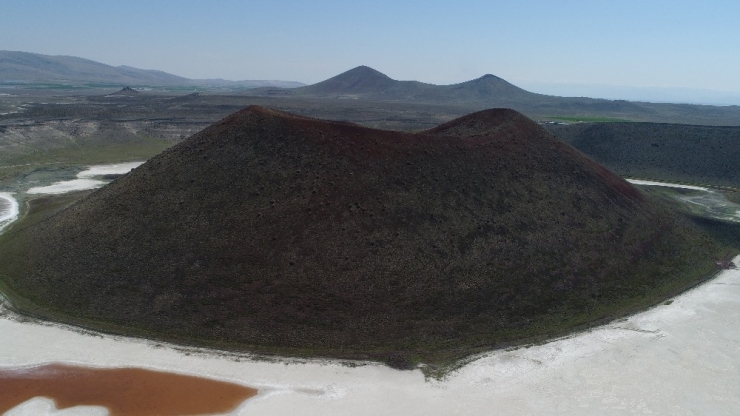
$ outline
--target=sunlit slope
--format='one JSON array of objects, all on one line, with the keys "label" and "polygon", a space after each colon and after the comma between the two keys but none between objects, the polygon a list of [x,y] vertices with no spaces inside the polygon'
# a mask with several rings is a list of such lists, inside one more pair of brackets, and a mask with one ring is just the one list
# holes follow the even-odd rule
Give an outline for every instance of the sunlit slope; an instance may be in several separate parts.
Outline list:
[{"label": "sunlit slope", "polygon": [[443,362],[486,348],[563,332],[592,321],[636,310],[708,276],[722,247],[649,200],[628,183],[512,110],[490,110],[472,114],[424,133],[412,134],[369,129],[350,124],[311,119],[251,106],[228,117],[157,156],[129,174],[54,214],[38,215],[16,225],[0,239],[0,277],[18,306],[36,314],[114,331],[272,353],[381,359],[401,367],[416,361]]}]

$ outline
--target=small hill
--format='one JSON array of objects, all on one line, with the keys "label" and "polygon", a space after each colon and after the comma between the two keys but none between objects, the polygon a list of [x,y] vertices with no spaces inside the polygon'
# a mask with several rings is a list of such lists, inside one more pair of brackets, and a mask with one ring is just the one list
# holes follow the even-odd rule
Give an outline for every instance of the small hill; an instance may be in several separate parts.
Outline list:
[{"label": "small hill", "polygon": [[136,96],[140,95],[140,92],[130,87],[125,87],[120,90],[114,93],[108,95],[113,96]]},{"label": "small hill", "polygon": [[254,106],[235,113],[155,157],[128,174],[66,208],[44,208],[0,235],[0,277],[3,289],[19,308],[37,315],[116,332],[273,354],[378,359],[403,368],[418,362],[442,363],[490,348],[555,335],[644,307],[699,281],[716,269],[713,259],[723,248],[640,193],[637,189],[515,111],[498,109],[475,113],[419,134],[376,130],[345,123],[316,120]]}]

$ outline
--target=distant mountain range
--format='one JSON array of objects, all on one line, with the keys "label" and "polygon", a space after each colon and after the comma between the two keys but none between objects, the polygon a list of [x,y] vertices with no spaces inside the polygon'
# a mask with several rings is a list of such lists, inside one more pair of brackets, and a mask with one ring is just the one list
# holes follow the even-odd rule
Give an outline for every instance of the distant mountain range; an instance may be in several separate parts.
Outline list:
[{"label": "distant mountain range", "polygon": [[536,119],[562,120],[571,122],[578,121],[632,121],[712,125],[740,125],[740,107],[638,102],[581,97],[563,97],[533,93],[518,87],[496,76],[488,74],[476,79],[452,85],[436,85],[413,81],[399,81],[366,66],[360,66],[316,84],[292,89],[270,88],[258,88],[250,90],[250,94],[270,96],[343,99],[454,106],[472,111],[497,107],[514,109]]},{"label": "distant mountain range", "polygon": [[470,103],[494,100],[498,102],[505,101],[526,101],[534,99],[546,99],[550,97],[526,91],[496,76],[488,74],[476,79],[457,84],[445,85],[430,84],[417,81],[403,81],[395,80],[372,68],[362,65],[318,83],[288,90],[276,88],[254,89],[253,94],[270,95],[295,96],[374,100],[375,101],[390,101],[436,103]]},{"label": "distant mountain range", "polygon": [[194,86],[233,87],[250,88],[271,86],[286,88],[297,87],[306,85],[298,82],[270,80],[255,80],[231,81],[220,79],[189,79],[161,71],[140,69],[128,66],[113,66],[82,58],[70,56],[54,56],[14,51],[0,51],[0,82],[37,83],[74,83],[130,85],[135,86]]},{"label": "distant mountain range", "polygon": [[446,85],[437,85],[424,83],[417,81],[397,81],[378,71],[366,66],[360,66],[321,82],[291,91],[296,95],[341,96],[348,98],[385,99],[400,101],[471,101],[484,100],[494,97],[500,97],[524,99],[539,96],[513,85],[498,77],[488,74],[476,79],[458,84]]},{"label": "distant mountain range", "polygon": [[42,55],[23,52],[0,51],[0,82],[43,83],[110,84],[118,86],[161,86],[165,87],[196,86],[217,89],[248,89],[250,95],[264,97],[355,100],[453,106],[457,108],[456,114],[496,107],[514,109],[536,119],[575,121],[629,121],[713,125],[740,125],[740,107],[640,102],[579,97],[563,97],[529,92],[491,74],[462,83],[447,85],[437,85],[414,81],[399,81],[367,66],[360,66],[318,83],[307,86],[298,82],[265,80],[235,81],[212,79],[193,80],[154,70],[145,70],[124,66],[116,67],[76,57]]}]

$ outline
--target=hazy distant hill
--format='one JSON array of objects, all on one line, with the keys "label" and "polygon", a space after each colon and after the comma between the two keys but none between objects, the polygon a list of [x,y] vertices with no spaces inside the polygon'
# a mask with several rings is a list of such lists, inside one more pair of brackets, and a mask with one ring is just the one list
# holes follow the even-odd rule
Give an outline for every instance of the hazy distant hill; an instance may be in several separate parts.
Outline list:
[{"label": "hazy distant hill", "polygon": [[42,82],[63,81],[95,83],[112,83],[138,85],[179,85],[189,83],[188,79],[156,70],[144,70],[126,66],[115,67],[90,60],[71,56],[51,56],[24,52],[8,51],[0,51],[0,81]]},{"label": "hazy distant hill", "polygon": [[453,85],[437,85],[424,83],[417,81],[397,81],[378,71],[366,66],[360,66],[316,84],[295,89],[291,92],[296,95],[335,96],[345,96],[349,98],[357,98],[406,101],[441,102],[455,101],[460,102],[472,102],[489,100],[493,98],[502,99],[520,99],[539,96],[515,86],[500,78],[489,74],[477,79]]},{"label": "hazy distant hill", "polygon": [[634,311],[698,281],[716,268],[712,258],[722,247],[612,173],[514,110],[498,109],[474,113],[418,134],[370,129],[351,124],[312,119],[253,106],[223,119],[65,209],[56,210],[42,199],[35,202],[47,214],[30,214],[0,237],[0,287],[17,305],[39,315],[115,331],[271,353],[381,359],[400,367],[420,362],[439,362],[535,336],[551,336],[593,321]]},{"label": "hazy distant hill", "polygon": [[494,75],[488,74],[476,79],[452,85],[436,85],[413,81],[397,81],[368,66],[360,66],[313,85],[291,89],[269,88],[258,88],[250,91],[253,95],[307,98],[328,98],[405,103],[460,106],[470,111],[499,107],[514,109],[534,118],[601,119],[713,125],[740,125],[740,107],[734,106],[728,107],[682,104],[663,104],[579,97],[562,97],[533,93],[518,87]]},{"label": "hazy distant hill", "polygon": [[50,82],[95,83],[146,86],[187,86],[198,85],[222,87],[251,88],[269,86],[287,88],[301,86],[305,84],[288,81],[249,80],[243,81],[231,81],[220,79],[212,79],[194,80],[156,70],[145,70],[127,66],[113,66],[82,58],[70,56],[52,56],[32,53],[13,51],[0,51],[0,82],[46,83]]}]

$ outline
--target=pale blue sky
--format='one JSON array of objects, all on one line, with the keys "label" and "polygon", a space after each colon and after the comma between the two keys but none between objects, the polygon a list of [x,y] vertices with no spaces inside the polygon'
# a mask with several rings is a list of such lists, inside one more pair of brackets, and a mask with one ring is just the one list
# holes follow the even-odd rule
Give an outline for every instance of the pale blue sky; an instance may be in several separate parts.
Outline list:
[{"label": "pale blue sky", "polygon": [[645,87],[673,87],[740,92],[740,1],[628,0],[434,1],[412,2],[382,0],[366,1],[199,1],[3,0],[0,4],[0,49],[83,57],[113,65],[124,64],[147,69],[158,69],[191,78],[278,79],[314,83],[364,63],[396,79],[412,79],[439,84],[458,83],[490,72],[519,85],[598,84]]}]

